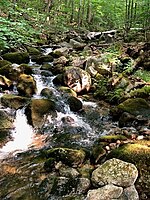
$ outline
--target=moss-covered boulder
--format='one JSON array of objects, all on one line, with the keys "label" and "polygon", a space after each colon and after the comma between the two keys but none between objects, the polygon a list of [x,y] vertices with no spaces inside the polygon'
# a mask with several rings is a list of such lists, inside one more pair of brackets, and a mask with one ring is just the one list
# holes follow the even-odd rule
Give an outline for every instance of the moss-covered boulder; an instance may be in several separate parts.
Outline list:
[{"label": "moss-covered boulder", "polygon": [[37,58],[36,63],[39,64],[41,64],[49,62],[53,62],[53,57],[50,55],[42,55],[38,57]]},{"label": "moss-covered boulder", "polygon": [[123,112],[126,112],[131,114],[135,116],[142,115],[142,116],[148,118],[149,120],[150,116],[150,106],[146,100],[141,98],[131,98],[133,99],[128,99],[111,110],[111,113],[114,118],[119,118]]},{"label": "moss-covered boulder", "polygon": [[18,109],[26,105],[29,100],[28,98],[15,95],[11,94],[6,94],[2,96],[1,99],[1,104],[6,107],[12,108],[17,110]]},{"label": "moss-covered boulder", "polygon": [[19,77],[17,85],[17,90],[20,95],[30,97],[34,94],[36,93],[36,83],[34,79],[31,75],[23,74],[22,73]]},{"label": "moss-covered boulder", "polygon": [[73,96],[69,96],[67,101],[69,105],[71,111],[77,112],[78,111],[82,109],[82,102],[77,98]]},{"label": "moss-covered boulder", "polygon": [[150,97],[150,86],[146,85],[144,87],[132,90],[128,95],[132,98],[142,98],[146,99],[146,98]]},{"label": "moss-covered boulder", "polygon": [[18,71],[19,69],[21,74],[22,73],[30,75],[33,73],[33,70],[31,66],[27,64],[20,64],[22,65],[18,66]]},{"label": "moss-covered boulder", "polygon": [[78,149],[61,148],[56,148],[48,150],[45,153],[47,158],[56,158],[54,159],[58,162],[60,161],[65,164],[69,166],[78,166],[84,162],[86,155],[86,154],[82,149],[76,150]]},{"label": "moss-covered boulder", "polygon": [[60,89],[59,90],[64,93],[70,96],[72,96],[77,97],[77,93],[75,91],[68,87],[62,86],[58,88]]},{"label": "moss-covered boulder", "polygon": [[4,59],[11,62],[12,63],[20,64],[23,63],[28,63],[29,61],[29,54],[26,52],[14,52],[10,53],[7,53],[3,55],[2,54],[3,59]]},{"label": "moss-covered boulder", "polygon": [[31,55],[37,55],[41,54],[40,50],[34,47],[26,46],[27,52]]},{"label": "moss-covered boulder", "polygon": [[25,113],[26,113],[29,124],[30,124],[34,127],[36,127],[40,128],[44,125],[45,119],[45,115],[48,114],[52,114],[52,116],[55,112],[55,102],[47,99],[32,99],[30,103],[27,107],[25,111]]}]

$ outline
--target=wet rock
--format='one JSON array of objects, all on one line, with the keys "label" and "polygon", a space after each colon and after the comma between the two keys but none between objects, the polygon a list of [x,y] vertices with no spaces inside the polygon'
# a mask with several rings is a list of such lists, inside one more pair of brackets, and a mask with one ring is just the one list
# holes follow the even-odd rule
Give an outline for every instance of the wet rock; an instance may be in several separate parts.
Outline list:
[{"label": "wet rock", "polygon": [[49,62],[53,62],[53,57],[50,55],[43,55],[39,57],[38,57],[36,61],[37,64],[42,64],[46,62],[46,63]]},{"label": "wet rock", "polygon": [[68,68],[67,68],[64,74],[64,81],[65,85],[66,85],[72,89],[76,92],[78,93],[86,91],[87,93],[90,89],[91,83],[91,78],[89,74],[85,71],[77,67],[70,67]]},{"label": "wet rock", "polygon": [[56,85],[63,85],[64,84],[63,75],[64,74],[59,74],[53,79],[53,83]]},{"label": "wet rock", "polygon": [[13,82],[5,77],[5,76],[0,75],[0,88],[3,90],[12,90],[13,88]]},{"label": "wet rock", "polygon": [[5,76],[12,81],[14,81],[18,80],[18,78],[20,74],[20,70],[17,70],[19,69],[15,67],[11,64],[7,64],[9,65],[6,65],[0,68],[0,74],[4,76]]},{"label": "wet rock", "polygon": [[69,105],[71,111],[76,112],[82,109],[82,102],[80,100],[73,96],[68,97],[68,100],[67,101]]},{"label": "wet rock", "polygon": [[92,183],[97,186],[103,186],[109,184],[113,184],[117,186],[126,187],[130,186],[134,184],[138,176],[138,171],[136,167],[133,164],[125,162],[121,160],[113,158],[107,161],[96,169],[96,170],[93,171],[91,181],[92,179]]},{"label": "wet rock", "polygon": [[46,153],[46,157],[49,158],[55,158],[57,162],[61,161],[63,163],[69,166],[74,166],[74,167],[79,165],[83,163],[85,158],[86,154],[81,148],[80,150],[65,148],[56,148],[48,150],[44,153]]},{"label": "wet rock", "polygon": [[25,111],[25,113],[26,113],[29,124],[33,126],[33,127],[37,127],[40,128],[44,125],[45,119],[45,115],[48,114],[52,114],[52,116],[55,112],[55,102],[47,99],[32,99],[30,104],[27,107]]},{"label": "wet rock", "polygon": [[18,72],[20,69],[20,73],[27,74],[27,75],[31,75],[33,72],[32,67],[27,64],[22,64],[18,66]]},{"label": "wet rock", "polygon": [[97,189],[91,190],[88,191],[87,198],[85,199],[90,200],[103,200],[110,199],[108,200],[114,199],[118,199],[121,195],[123,191],[123,188],[121,187],[116,186],[112,184],[107,184],[109,185],[106,185],[102,187]]},{"label": "wet rock", "polygon": [[50,99],[55,96],[54,95],[54,94],[52,89],[50,88],[44,88],[43,90],[42,88],[41,94],[40,92],[41,96],[47,97],[46,98]]},{"label": "wet rock", "polygon": [[15,95],[11,94],[6,94],[2,96],[1,99],[1,104],[6,107],[12,108],[17,110],[18,109],[24,106],[28,103],[29,99],[28,98]]},{"label": "wet rock", "polygon": [[59,90],[66,94],[69,94],[67,95],[72,96],[77,97],[77,93],[75,91],[68,87],[62,86],[58,88],[60,89]]},{"label": "wet rock", "polygon": [[19,94],[25,96],[30,97],[34,94],[36,93],[36,83],[34,79],[31,75],[23,74],[22,73],[19,77],[17,85],[17,90]]},{"label": "wet rock", "polygon": [[51,71],[52,67],[52,64],[46,63],[42,65],[40,69],[43,70]]},{"label": "wet rock", "polygon": [[7,53],[2,56],[3,58],[4,59],[11,62],[12,63],[20,64],[23,63],[29,63],[29,54],[26,52],[15,52],[11,53]]},{"label": "wet rock", "polygon": [[26,46],[26,48],[29,54],[32,55],[37,55],[41,54],[40,50],[39,50],[36,48],[28,46]]}]

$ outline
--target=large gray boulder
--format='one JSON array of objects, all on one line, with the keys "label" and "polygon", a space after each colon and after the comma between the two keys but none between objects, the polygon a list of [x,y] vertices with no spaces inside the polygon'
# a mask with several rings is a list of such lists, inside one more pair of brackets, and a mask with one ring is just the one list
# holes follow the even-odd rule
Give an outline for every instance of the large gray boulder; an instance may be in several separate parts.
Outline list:
[{"label": "large gray boulder", "polygon": [[138,172],[137,168],[133,164],[125,162],[121,160],[114,158],[107,161],[96,169],[96,170],[93,171],[91,179],[94,186],[103,186],[109,184],[113,184],[117,186],[126,187],[128,187],[134,184],[138,176]]}]

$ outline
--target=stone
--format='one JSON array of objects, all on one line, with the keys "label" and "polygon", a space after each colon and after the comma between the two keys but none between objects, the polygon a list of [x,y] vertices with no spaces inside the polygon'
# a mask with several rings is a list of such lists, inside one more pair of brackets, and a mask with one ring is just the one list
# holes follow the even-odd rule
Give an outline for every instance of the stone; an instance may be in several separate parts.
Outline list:
[{"label": "stone", "polygon": [[94,186],[103,186],[109,184],[113,184],[117,186],[126,187],[128,187],[134,184],[138,176],[138,172],[137,168],[133,164],[125,162],[121,160],[115,158],[111,158],[113,159],[108,160],[97,168],[97,169],[93,171],[91,179]]},{"label": "stone", "polygon": [[67,101],[69,105],[71,111],[76,112],[82,109],[82,102],[77,98],[73,96],[69,96]]},{"label": "stone", "polygon": [[17,90],[19,94],[25,96],[30,97],[34,94],[36,93],[36,83],[34,79],[31,75],[23,74],[22,73],[19,77],[19,79],[17,85]]},{"label": "stone", "polygon": [[100,188],[92,190],[89,190],[87,196],[86,200],[110,200],[114,198],[114,199],[118,199],[121,195],[123,191],[123,188],[121,187],[116,186],[112,184],[107,184],[109,185],[106,185]]},{"label": "stone", "polygon": [[12,63],[20,64],[23,63],[29,63],[29,54],[26,52],[14,52],[10,53],[7,53],[3,55],[2,54],[3,59],[11,62]]},{"label": "stone", "polygon": [[64,73],[64,81],[65,85],[66,85],[70,88],[74,90],[74,91],[78,93],[83,92],[88,92],[90,90],[91,84],[91,78],[88,72],[85,71],[78,67],[69,67],[68,69],[67,67]]}]

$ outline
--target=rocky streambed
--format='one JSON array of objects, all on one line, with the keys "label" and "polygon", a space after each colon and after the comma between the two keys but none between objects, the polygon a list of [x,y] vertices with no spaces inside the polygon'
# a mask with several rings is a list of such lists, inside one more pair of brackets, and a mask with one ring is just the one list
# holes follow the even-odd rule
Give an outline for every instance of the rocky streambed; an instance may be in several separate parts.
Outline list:
[{"label": "rocky streambed", "polygon": [[[114,44],[105,49],[101,49],[98,45],[93,46],[93,44],[72,39],[68,42],[62,42],[57,45],[53,45],[34,48],[26,46],[25,51],[2,53],[0,63],[0,96],[1,100],[0,109],[0,157],[1,161],[0,174],[0,198],[4,200],[11,199],[43,200],[47,199],[51,200],[56,199],[60,200],[71,199],[98,200],[105,199],[148,199],[150,195],[149,191],[150,179],[149,175],[150,151],[149,133],[150,133],[150,102],[149,56],[150,51],[148,42],[135,47],[129,44],[124,47],[119,44]],[[144,78],[138,77],[138,74],[142,72],[146,74]]]}]

